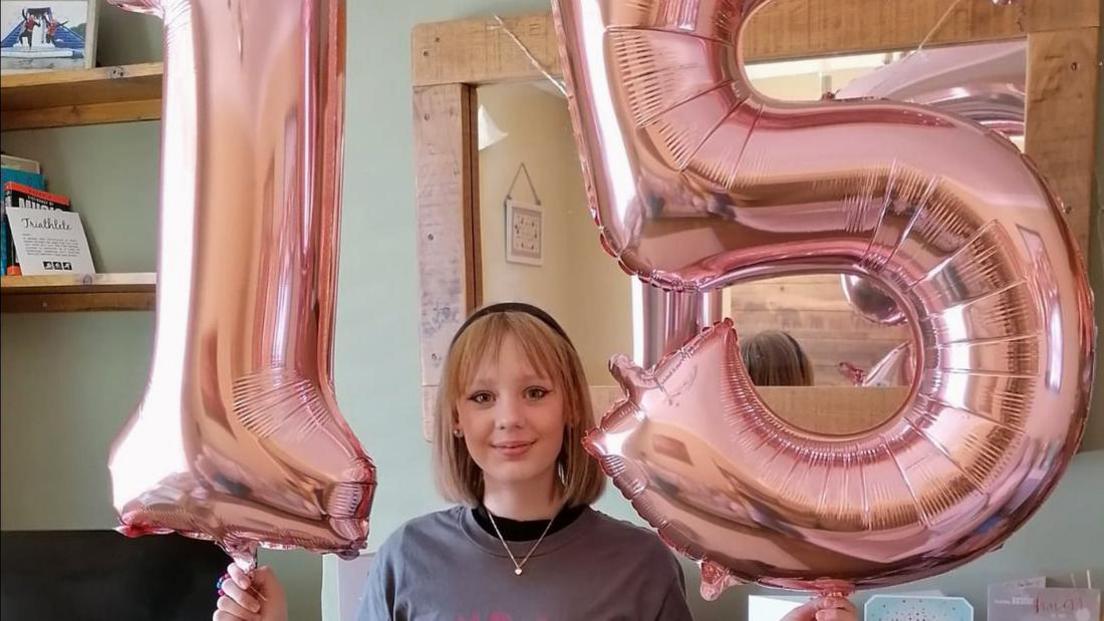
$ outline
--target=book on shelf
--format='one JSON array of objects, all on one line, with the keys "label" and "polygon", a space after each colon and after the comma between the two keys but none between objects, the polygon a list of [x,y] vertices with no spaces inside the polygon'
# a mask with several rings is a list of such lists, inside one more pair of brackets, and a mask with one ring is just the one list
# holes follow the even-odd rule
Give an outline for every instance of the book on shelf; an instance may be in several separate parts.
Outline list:
[{"label": "book on shelf", "polygon": [[12,169],[30,173],[41,174],[41,166],[39,162],[31,159],[13,156],[6,154],[0,154],[0,167]]},{"label": "book on shelf", "polygon": [[46,190],[45,177],[40,173],[34,173],[6,167],[0,167],[0,186],[13,182],[37,189],[42,190]]}]

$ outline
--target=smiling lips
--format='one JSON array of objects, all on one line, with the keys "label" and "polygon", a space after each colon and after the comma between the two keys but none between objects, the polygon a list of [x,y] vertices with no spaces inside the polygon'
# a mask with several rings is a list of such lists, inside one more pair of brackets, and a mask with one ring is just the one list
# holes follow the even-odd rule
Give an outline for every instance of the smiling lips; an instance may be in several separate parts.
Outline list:
[{"label": "smiling lips", "polygon": [[531,441],[508,441],[493,443],[491,445],[499,454],[505,457],[519,457],[523,455],[537,442],[533,440]]}]

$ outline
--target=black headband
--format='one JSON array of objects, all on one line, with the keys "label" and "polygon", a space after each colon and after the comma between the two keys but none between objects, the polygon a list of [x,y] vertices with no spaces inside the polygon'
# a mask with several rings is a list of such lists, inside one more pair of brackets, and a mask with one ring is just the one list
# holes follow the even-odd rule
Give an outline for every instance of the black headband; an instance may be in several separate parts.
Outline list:
[{"label": "black headband", "polygon": [[564,339],[573,348],[571,341],[566,332],[547,312],[535,306],[519,302],[504,302],[486,306],[471,314],[454,335],[450,344],[450,349],[462,333],[473,323],[479,319],[488,315],[498,313],[517,312],[529,315],[539,320]]}]

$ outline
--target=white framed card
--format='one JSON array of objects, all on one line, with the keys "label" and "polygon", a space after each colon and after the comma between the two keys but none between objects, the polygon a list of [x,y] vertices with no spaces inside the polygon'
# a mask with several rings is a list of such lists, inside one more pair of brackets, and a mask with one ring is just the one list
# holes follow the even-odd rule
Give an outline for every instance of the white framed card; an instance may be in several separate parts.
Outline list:
[{"label": "white framed card", "polygon": [[80,215],[76,213],[57,210],[8,207],[6,212],[22,275],[94,274],[95,270]]},{"label": "white framed card", "polygon": [[539,203],[525,203],[508,197],[505,202],[506,220],[506,261],[537,266],[543,265],[543,209]]},{"label": "white framed card", "polygon": [[877,594],[868,599],[864,608],[864,620],[872,621],[974,621],[974,607],[964,598],[958,597],[900,595]]}]

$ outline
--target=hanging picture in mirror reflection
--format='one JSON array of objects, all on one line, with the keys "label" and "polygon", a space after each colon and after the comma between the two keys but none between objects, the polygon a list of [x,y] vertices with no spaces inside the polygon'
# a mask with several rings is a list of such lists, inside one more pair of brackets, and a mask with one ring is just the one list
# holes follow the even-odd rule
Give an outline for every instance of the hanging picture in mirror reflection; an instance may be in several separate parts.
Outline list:
[{"label": "hanging picture in mirror reflection", "polygon": [[516,200],[508,197],[505,202],[506,220],[507,224],[506,229],[506,261],[539,266],[543,264],[543,211],[540,203],[528,203]]}]

